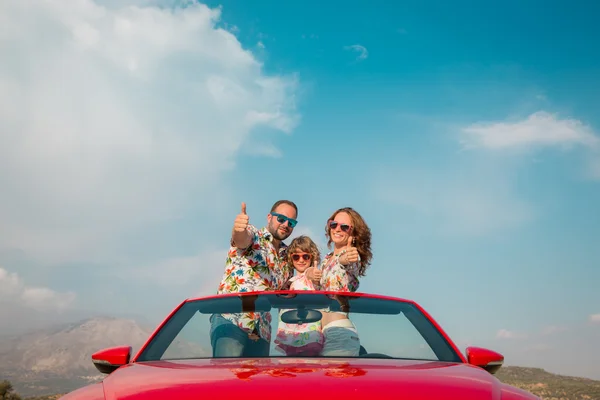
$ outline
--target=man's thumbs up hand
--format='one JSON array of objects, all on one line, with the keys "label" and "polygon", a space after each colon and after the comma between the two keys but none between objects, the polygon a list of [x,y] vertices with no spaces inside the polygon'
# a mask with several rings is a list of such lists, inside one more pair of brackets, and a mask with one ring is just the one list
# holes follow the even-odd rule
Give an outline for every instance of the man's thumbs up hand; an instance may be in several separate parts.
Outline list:
[{"label": "man's thumbs up hand", "polygon": [[249,223],[249,218],[247,214],[246,213],[246,203],[242,202],[241,205],[241,213],[236,216],[236,218],[234,222],[234,231],[237,232],[242,232],[246,231],[247,228]]}]

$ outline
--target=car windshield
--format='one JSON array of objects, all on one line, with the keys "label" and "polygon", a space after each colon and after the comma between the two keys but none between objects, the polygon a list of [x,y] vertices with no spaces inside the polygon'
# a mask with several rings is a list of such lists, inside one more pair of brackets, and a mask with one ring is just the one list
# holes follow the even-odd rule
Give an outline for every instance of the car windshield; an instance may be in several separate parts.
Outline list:
[{"label": "car windshield", "polygon": [[[227,295],[187,301],[169,318],[138,355],[136,362],[167,360],[210,358],[217,356],[232,357],[213,353],[214,340],[224,327],[232,327],[246,335],[267,336],[264,352],[251,357],[335,357],[392,358],[449,362],[462,362],[456,350],[432,321],[412,302],[352,293],[303,292],[271,292],[267,293]],[[244,321],[257,321],[267,328],[252,331],[241,331],[229,322]],[[328,322],[324,330],[322,324],[325,318],[334,319],[332,323]],[[249,357],[245,353],[237,357]]]}]

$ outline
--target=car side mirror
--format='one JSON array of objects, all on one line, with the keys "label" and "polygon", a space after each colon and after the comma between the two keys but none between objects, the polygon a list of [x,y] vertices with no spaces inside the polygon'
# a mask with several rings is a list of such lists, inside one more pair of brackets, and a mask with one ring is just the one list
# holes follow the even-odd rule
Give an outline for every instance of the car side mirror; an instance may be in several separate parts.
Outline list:
[{"label": "car side mirror", "polygon": [[484,348],[474,347],[467,347],[466,350],[466,355],[468,363],[482,368],[489,372],[490,374],[494,374],[502,367],[504,360],[504,356],[501,354]]},{"label": "car side mirror", "polygon": [[102,373],[109,374],[120,367],[129,363],[132,350],[132,346],[121,346],[117,347],[114,347],[101,350],[92,355],[92,361],[95,367]]}]

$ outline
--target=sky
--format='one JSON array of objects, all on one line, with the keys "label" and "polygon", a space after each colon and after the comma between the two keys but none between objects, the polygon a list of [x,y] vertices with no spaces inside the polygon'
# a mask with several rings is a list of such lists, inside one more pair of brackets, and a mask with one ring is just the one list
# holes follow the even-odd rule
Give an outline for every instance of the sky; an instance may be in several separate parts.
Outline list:
[{"label": "sky", "polygon": [[245,201],[250,222],[262,227],[271,204],[283,198],[295,201],[300,210],[294,235],[308,234],[325,247],[324,224],[334,209],[351,205],[365,218],[373,233],[373,263],[361,281],[360,291],[414,299],[429,312],[463,350],[468,344],[488,347],[505,354],[505,364],[540,367],[552,372],[600,379],[600,290],[600,114],[600,53],[592,49],[600,38],[599,5],[593,2],[507,1],[497,6],[469,1],[331,2],[120,0],[4,0],[0,4],[0,233],[0,334],[98,314],[136,317],[157,323],[185,297],[215,293],[222,273],[233,220]]}]

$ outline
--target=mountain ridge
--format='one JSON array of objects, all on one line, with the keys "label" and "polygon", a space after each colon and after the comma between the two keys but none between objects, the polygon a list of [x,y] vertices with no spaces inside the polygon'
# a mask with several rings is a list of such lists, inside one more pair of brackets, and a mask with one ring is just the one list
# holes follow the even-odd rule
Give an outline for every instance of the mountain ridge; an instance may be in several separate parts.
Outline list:
[{"label": "mountain ridge", "polygon": [[91,361],[91,355],[102,348],[117,346],[126,343],[132,346],[133,351],[139,349],[153,331],[150,327],[140,325],[136,320],[107,316],[95,316],[75,322],[60,324],[18,335],[11,335],[0,338],[0,357],[3,361],[0,365],[0,379],[8,379],[22,396],[32,396],[61,393],[102,379],[103,375],[98,372]]}]

